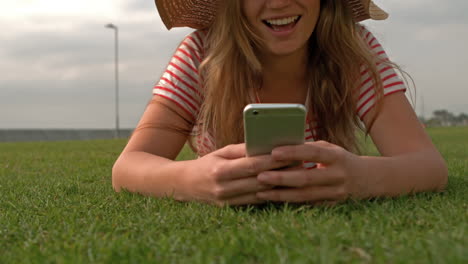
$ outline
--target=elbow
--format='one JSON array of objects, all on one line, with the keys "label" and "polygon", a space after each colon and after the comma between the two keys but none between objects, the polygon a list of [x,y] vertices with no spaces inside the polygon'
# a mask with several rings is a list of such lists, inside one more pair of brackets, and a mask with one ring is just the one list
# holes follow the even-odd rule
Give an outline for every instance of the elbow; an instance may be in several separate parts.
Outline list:
[{"label": "elbow", "polygon": [[120,192],[122,188],[121,179],[121,174],[122,174],[121,170],[120,157],[114,164],[112,168],[112,186],[115,192]]}]

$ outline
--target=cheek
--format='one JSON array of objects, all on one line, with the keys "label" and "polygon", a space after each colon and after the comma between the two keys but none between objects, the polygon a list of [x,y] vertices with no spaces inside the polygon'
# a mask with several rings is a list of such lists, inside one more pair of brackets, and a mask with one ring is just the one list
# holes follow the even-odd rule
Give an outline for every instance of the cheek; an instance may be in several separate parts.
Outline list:
[{"label": "cheek", "polygon": [[242,7],[241,5],[242,12],[247,19],[250,20],[251,14],[251,4],[249,0],[243,0],[242,3]]},{"label": "cheek", "polygon": [[250,24],[254,24],[256,20],[258,14],[260,10],[260,0],[242,0],[242,10],[245,17],[246,17]]},{"label": "cheek", "polygon": [[322,1],[318,0],[299,0],[302,1],[303,5],[305,5],[311,7],[320,7],[320,2]]},{"label": "cheek", "polygon": [[316,0],[306,0],[309,2],[308,9],[307,23],[306,24],[310,26],[312,31],[314,31],[316,25],[319,17],[320,15],[320,1]]},{"label": "cheek", "polygon": [[311,19],[316,20],[318,17],[320,13],[320,7],[321,9],[320,0],[304,0],[304,6],[306,6],[309,14],[310,14],[311,18]]}]

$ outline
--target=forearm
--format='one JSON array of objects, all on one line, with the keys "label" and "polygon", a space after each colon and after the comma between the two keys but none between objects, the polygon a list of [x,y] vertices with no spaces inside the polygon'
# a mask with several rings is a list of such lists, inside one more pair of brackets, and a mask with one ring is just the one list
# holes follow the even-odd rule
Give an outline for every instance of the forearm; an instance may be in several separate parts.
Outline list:
[{"label": "forearm", "polygon": [[427,191],[439,191],[443,189],[447,182],[447,168],[443,159],[438,152],[432,149],[426,150],[393,157],[368,157],[366,156],[360,157],[359,181],[357,188],[358,192],[355,196],[359,198],[380,197],[394,197],[406,194]]},{"label": "forearm", "polygon": [[123,189],[133,192],[139,193],[150,196],[161,197],[171,196],[179,200],[183,199],[183,185],[186,166],[189,161],[174,161],[148,153],[142,152],[128,152],[122,154],[114,165],[112,172],[112,179],[114,189],[119,192]]}]

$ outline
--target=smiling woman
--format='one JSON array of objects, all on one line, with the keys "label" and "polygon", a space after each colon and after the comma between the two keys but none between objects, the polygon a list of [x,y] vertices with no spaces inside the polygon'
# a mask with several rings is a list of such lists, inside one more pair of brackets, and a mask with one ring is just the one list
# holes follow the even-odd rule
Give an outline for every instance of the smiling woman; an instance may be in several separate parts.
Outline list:
[{"label": "smiling woman", "polygon": [[[256,204],[272,201],[307,203],[340,202],[349,198],[388,197],[416,192],[442,190],[447,182],[447,168],[442,158],[423,129],[404,94],[406,86],[398,74],[399,67],[390,60],[382,46],[370,31],[358,22],[368,18],[385,19],[387,15],[369,0],[242,0],[230,1],[192,0],[155,0],[166,27],[179,26],[191,26],[198,29],[187,36],[178,48],[153,91],[154,95],[132,137],[113,168],[113,185],[116,191],[123,189],[159,197],[170,196],[183,201],[195,200],[222,205]],[[305,144],[277,147],[270,155],[247,157],[242,126],[242,109],[250,103],[285,103],[304,104],[307,110]],[[356,133],[360,128],[370,135],[383,157],[368,157],[359,155]],[[188,161],[174,161],[187,139],[200,158]],[[298,161],[303,163],[293,168],[277,170]],[[312,162],[319,165],[315,167],[308,166]]]}]

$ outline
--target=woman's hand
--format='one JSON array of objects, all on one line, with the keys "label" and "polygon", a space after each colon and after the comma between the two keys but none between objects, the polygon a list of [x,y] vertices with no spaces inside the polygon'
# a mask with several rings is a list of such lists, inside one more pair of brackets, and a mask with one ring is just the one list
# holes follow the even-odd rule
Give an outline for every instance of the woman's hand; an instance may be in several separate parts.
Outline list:
[{"label": "woman's hand", "polygon": [[291,187],[293,188],[273,189],[267,190],[257,193],[257,197],[264,200],[300,203],[306,202],[315,203],[334,203],[345,200],[350,197],[361,192],[362,181],[359,176],[363,164],[358,156],[349,152],[339,146],[323,141],[319,141],[296,146],[289,146],[276,148],[272,153],[274,159],[280,161],[311,161],[318,164],[317,168],[309,170],[302,168],[295,168],[287,170],[262,172],[258,177],[258,181],[265,185]]},{"label": "woman's hand", "polygon": [[270,155],[251,157],[246,157],[246,151],[245,144],[240,144],[236,145],[230,145],[209,154],[199,159],[191,161],[191,164],[187,168],[184,179],[185,193],[189,195],[181,200],[198,200],[222,206],[227,205],[234,205],[257,204],[265,202],[256,196],[257,192],[268,190],[272,188],[272,186],[260,183],[257,179],[259,173],[283,167],[290,164],[290,161],[277,161]]}]

